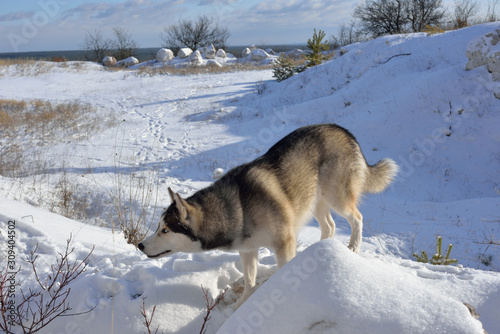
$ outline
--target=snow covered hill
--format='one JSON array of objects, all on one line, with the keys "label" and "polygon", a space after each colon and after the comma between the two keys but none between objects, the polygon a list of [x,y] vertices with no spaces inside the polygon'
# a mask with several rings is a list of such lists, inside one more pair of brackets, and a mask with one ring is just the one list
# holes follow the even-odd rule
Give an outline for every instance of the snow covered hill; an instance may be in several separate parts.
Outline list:
[{"label": "snow covered hill", "polygon": [[[29,265],[24,260],[38,243],[38,274],[46,278],[59,252],[63,253],[70,234],[74,250],[69,259],[83,261],[95,245],[86,270],[70,286],[68,301],[73,313],[90,312],[71,317],[57,318],[40,332],[146,333],[141,308],[143,301],[149,316],[156,305],[152,326],[165,333],[199,333],[206,312],[201,286],[214,298],[230,286],[221,303],[212,311],[207,333],[445,333],[482,333],[481,324],[470,316],[463,302],[474,306],[484,329],[490,333],[500,332],[500,248],[497,244],[500,232],[500,101],[493,94],[500,86],[483,66],[465,72],[467,47],[472,40],[500,28],[498,22],[430,36],[419,34],[389,36],[347,47],[346,54],[277,84],[270,70],[187,76],[158,75],[144,76],[137,71],[109,71],[91,63],[16,65],[0,68],[0,99],[27,100],[40,99],[55,102],[76,101],[94,106],[99,112],[114,120],[108,128],[85,136],[77,133],[33,146],[28,134],[15,137],[25,149],[24,160],[43,162],[43,172],[0,178],[0,263],[9,261],[9,239],[15,246],[16,281],[17,303],[21,292],[38,286]],[[350,231],[347,221],[335,216],[338,228],[334,239],[316,243],[320,234],[314,221],[299,234],[298,256],[277,273],[273,253],[263,248],[259,254],[259,289],[238,311],[232,311],[242,276],[238,253],[216,251],[197,254],[177,254],[160,260],[148,260],[111,227],[110,217],[117,212],[111,197],[119,186],[137,187],[144,180],[157,183],[159,198],[150,205],[148,221],[154,222],[153,207],[159,210],[169,204],[167,186],[186,196],[211,183],[215,168],[227,169],[256,158],[287,133],[305,124],[334,122],[350,130],[357,137],[369,164],[389,156],[401,166],[401,174],[385,193],[366,197],[360,209],[365,219],[363,242],[359,256],[346,250]],[[77,222],[47,211],[61,212],[58,190],[69,184],[78,191],[71,197],[86,203],[86,214]],[[425,250],[432,256],[438,234],[443,237],[443,247],[453,243],[451,255],[460,265],[436,266],[415,262],[412,254]]]}]

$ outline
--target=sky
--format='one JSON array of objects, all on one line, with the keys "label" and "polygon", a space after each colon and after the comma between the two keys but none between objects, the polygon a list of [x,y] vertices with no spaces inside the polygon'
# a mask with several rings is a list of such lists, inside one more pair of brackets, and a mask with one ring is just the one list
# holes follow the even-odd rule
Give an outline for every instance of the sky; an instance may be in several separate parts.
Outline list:
[{"label": "sky", "polygon": [[112,37],[112,27],[120,27],[126,30],[141,47],[161,47],[161,33],[166,26],[178,23],[180,19],[194,20],[201,15],[217,18],[221,26],[226,26],[231,34],[227,45],[234,46],[285,44],[304,44],[312,36],[314,28],[324,30],[328,36],[335,34],[341,24],[349,21],[358,1],[347,0],[192,0],[100,0],[20,0],[18,1],[3,1],[0,10],[0,52],[52,51],[59,50],[80,50],[87,31],[93,32],[98,28],[105,37]]}]

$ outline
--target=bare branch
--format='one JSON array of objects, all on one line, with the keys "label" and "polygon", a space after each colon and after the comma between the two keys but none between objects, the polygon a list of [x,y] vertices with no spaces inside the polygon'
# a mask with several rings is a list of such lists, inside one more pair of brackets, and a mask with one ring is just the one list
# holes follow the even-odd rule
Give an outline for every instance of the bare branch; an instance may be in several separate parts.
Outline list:
[{"label": "bare branch", "polygon": [[217,306],[224,296],[227,290],[227,288],[214,300],[215,299],[209,297],[208,294],[203,287],[203,285],[201,285],[201,287],[206,304],[206,313],[203,319],[204,321],[201,328],[200,333],[201,334],[205,334],[208,328],[208,322],[211,318],[210,314],[213,309]]},{"label": "bare branch", "polygon": [[94,30],[94,32],[86,31],[86,34],[83,43],[80,47],[86,51],[85,58],[90,61],[101,62],[105,56],[111,55],[111,50],[114,43],[109,39],[105,39],[99,29]]},{"label": "bare branch", "polygon": [[[152,334],[153,333],[151,330],[151,324],[153,320],[155,311],[156,309],[156,305],[154,306],[150,317],[148,318],[145,305],[145,297],[143,297],[143,302],[141,308],[141,315],[142,315],[144,319],[144,323],[147,329],[148,333],[148,334]],[[154,332],[156,334],[158,331],[159,327],[158,325],[156,329]]]},{"label": "bare branch", "polygon": [[[22,328],[24,333],[36,333],[46,326],[56,318],[60,316],[68,316],[84,314],[92,311],[95,307],[85,312],[70,314],[66,313],[71,310],[68,300],[71,290],[68,285],[80,275],[84,272],[88,264],[88,260],[93,252],[94,247],[82,261],[72,261],[68,258],[73,252],[75,248],[70,248],[72,236],[70,235],[64,252],[58,254],[58,257],[44,280],[40,276],[37,269],[38,249],[38,243],[30,253],[26,260],[31,266],[35,280],[40,288],[35,290],[29,287],[27,291],[20,289],[21,297],[16,306],[9,309],[9,320]],[[8,277],[2,271],[0,275],[0,309],[1,313],[0,328],[9,333],[11,324],[7,321],[6,306],[5,285]]]},{"label": "bare branch", "polygon": [[471,22],[478,14],[480,9],[480,5],[478,1],[474,0],[455,0],[455,8],[453,14],[453,21],[456,28],[460,28],[467,27]]}]

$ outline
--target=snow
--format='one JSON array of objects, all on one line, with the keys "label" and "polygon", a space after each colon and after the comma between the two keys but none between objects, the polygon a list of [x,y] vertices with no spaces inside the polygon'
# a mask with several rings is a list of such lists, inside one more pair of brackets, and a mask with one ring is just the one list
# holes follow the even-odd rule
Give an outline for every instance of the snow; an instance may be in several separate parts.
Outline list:
[{"label": "snow", "polygon": [[[308,248],[269,279],[220,329],[217,333],[275,333],[322,333],[326,332],[345,333],[431,333],[483,333],[481,324],[470,316],[468,309],[462,304],[448,295],[449,291],[436,288],[436,283],[444,273],[438,273],[434,280],[424,281],[414,274],[399,270],[395,264],[364,258],[353,253],[337,240],[330,239],[319,242]],[[455,274],[459,277],[464,275],[461,270]],[[287,305],[296,305],[300,307],[290,309]]]},{"label": "snow", "polygon": [[[9,221],[15,221],[16,264],[22,267],[16,278],[23,290],[36,286],[30,268],[23,260],[38,243],[39,275],[46,275],[71,234],[74,260],[83,260],[95,245],[87,270],[71,283],[69,302],[73,314],[96,308],[87,314],[54,319],[41,333],[82,332],[108,333],[112,331],[127,333],[146,332],[140,309],[144,300],[149,316],[156,305],[152,327],[164,333],[199,333],[206,312],[201,286],[214,298],[230,286],[220,304],[212,311],[207,333],[403,333],[482,333],[481,324],[470,316],[463,302],[475,307],[486,332],[500,333],[500,248],[496,245],[500,231],[500,134],[500,101],[493,94],[500,86],[483,66],[465,72],[468,44],[499,28],[498,22],[435,35],[415,34],[388,36],[346,47],[347,53],[277,84],[270,70],[184,76],[168,75],[144,76],[136,69],[151,63],[134,65],[131,70],[109,71],[96,64],[75,61],[65,65],[43,62],[32,65],[14,65],[0,68],[0,99],[66,101],[77,101],[95,106],[99,112],[117,119],[110,128],[83,137],[54,138],[42,149],[32,146],[28,136],[18,136],[26,151],[23,159],[41,159],[48,162],[45,174],[0,178],[0,258],[5,259]],[[283,136],[302,125],[332,121],[350,130],[357,138],[369,164],[386,157],[394,159],[401,167],[400,175],[385,193],[365,197],[360,210],[364,217],[363,243],[359,255],[347,251],[350,230],[347,222],[336,216],[337,230],[334,239],[318,242],[320,233],[314,220],[299,233],[298,256],[278,272],[272,252],[263,248],[259,253],[259,288],[237,312],[232,309],[240,293],[242,270],[237,252],[212,251],[198,254],[178,254],[152,261],[130,245],[109,221],[115,209],[109,198],[119,183],[128,180],[157,180],[158,200],[150,206],[148,221],[156,223],[152,208],[160,210],[169,204],[167,186],[185,196],[208,185],[222,172],[259,156]],[[47,211],[58,210],[55,190],[63,177],[89,199],[88,215],[77,221]],[[432,257],[437,235],[443,236],[443,248],[453,243],[451,255],[460,265],[436,266],[415,262],[411,254],[425,250]]]}]

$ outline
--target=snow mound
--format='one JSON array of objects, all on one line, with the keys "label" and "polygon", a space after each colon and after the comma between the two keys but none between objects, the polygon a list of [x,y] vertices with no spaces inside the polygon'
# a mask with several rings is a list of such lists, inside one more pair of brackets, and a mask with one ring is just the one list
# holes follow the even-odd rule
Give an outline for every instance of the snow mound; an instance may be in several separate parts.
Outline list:
[{"label": "snow mound", "polygon": [[221,334],[248,333],[362,333],[382,334],[393,333],[483,333],[482,324],[472,317],[465,305],[440,291],[431,287],[422,290],[422,279],[395,269],[393,265],[360,256],[350,251],[341,243],[333,238],[316,243],[303,252],[277,272],[261,287],[227,320],[217,333]]}]

